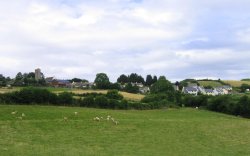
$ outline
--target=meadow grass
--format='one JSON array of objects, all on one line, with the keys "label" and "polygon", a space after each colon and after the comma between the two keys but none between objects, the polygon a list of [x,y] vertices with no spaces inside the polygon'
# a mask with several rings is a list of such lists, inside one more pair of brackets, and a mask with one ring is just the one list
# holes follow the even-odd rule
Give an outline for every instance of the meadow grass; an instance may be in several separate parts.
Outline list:
[{"label": "meadow grass", "polygon": [[[178,109],[146,110],[148,111],[126,110],[109,110],[69,107],[32,106],[0,105],[0,151],[1,155],[23,155],[28,156],[39,155],[65,155],[69,156],[86,155],[114,156],[123,155],[147,156],[180,155],[198,155],[196,156],[215,155],[235,156],[238,155],[250,155],[250,120],[242,118],[207,111],[188,108]],[[97,116],[106,118],[109,114],[120,122],[117,126],[110,121],[102,120],[98,122],[92,119]],[[17,118],[22,112],[26,115],[23,120]],[[14,111],[19,111],[15,116],[10,113]],[[68,118],[68,122],[63,120],[64,116]],[[79,112],[77,116],[73,115],[75,111]]]},{"label": "meadow grass", "polygon": [[231,86],[235,87],[239,87],[243,84],[247,84],[250,85],[250,81],[243,81],[229,80],[223,80],[223,82],[224,82],[231,85]]},{"label": "meadow grass", "polygon": [[205,87],[208,86],[217,87],[222,86],[222,84],[216,81],[198,81],[200,85]]}]

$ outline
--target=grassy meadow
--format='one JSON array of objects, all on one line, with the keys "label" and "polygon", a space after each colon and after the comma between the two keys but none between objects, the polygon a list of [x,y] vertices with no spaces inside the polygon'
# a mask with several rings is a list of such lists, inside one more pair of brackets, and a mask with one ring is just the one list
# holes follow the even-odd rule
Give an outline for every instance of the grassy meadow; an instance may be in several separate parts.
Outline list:
[{"label": "grassy meadow", "polygon": [[243,84],[249,84],[250,86],[250,81],[243,81],[229,80],[223,80],[223,82],[224,82],[231,85],[231,86],[235,87],[239,87]]},{"label": "grassy meadow", "polygon": [[205,87],[207,86],[218,87],[223,85],[219,82],[215,81],[198,81],[200,85]]},{"label": "grassy meadow", "polygon": [[[242,118],[207,111],[188,108],[178,109],[168,109],[143,111],[131,110],[127,111],[123,110],[109,110],[69,107],[30,106],[0,105],[0,152],[2,156],[17,155],[33,156],[46,155],[64,155],[71,156],[84,155],[115,156],[120,155],[124,156],[130,155],[141,156],[186,155],[226,155],[224,156],[250,155],[250,120]],[[110,121],[104,120],[109,114],[119,122],[117,126]],[[105,118],[99,122],[92,119],[97,116]],[[26,115],[22,120],[17,118],[23,113]],[[10,113],[14,111],[18,111],[15,115]],[[78,116],[73,113],[78,111]],[[64,120],[65,116],[69,120]]]}]

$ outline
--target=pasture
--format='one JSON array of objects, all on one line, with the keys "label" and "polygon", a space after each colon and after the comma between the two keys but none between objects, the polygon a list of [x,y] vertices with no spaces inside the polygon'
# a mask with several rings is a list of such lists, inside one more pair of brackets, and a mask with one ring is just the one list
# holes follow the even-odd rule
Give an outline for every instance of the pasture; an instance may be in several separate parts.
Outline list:
[{"label": "pasture", "polygon": [[[250,120],[242,118],[196,109],[189,108],[177,109],[168,109],[143,111],[131,110],[127,111],[123,110],[109,110],[69,107],[32,106],[0,105],[0,151],[1,155],[23,155],[27,156],[40,155],[65,155],[69,156],[86,155],[98,155],[102,156],[121,155],[149,156],[178,155],[197,155],[201,156],[210,155],[226,155],[224,156],[250,155]],[[117,125],[104,119],[109,115],[120,123]],[[100,121],[93,121],[95,117],[104,118]],[[25,115],[22,119],[18,118],[23,112]],[[11,113],[17,111],[16,115]],[[78,112],[77,116],[74,112]]]},{"label": "pasture", "polygon": [[250,85],[250,81],[243,81],[229,80],[223,80],[223,82],[224,82],[231,85],[233,87],[239,87],[243,84],[247,84]]},{"label": "pasture", "polygon": [[215,81],[198,81],[200,85],[205,87],[207,86],[218,87],[223,85],[219,82]]}]

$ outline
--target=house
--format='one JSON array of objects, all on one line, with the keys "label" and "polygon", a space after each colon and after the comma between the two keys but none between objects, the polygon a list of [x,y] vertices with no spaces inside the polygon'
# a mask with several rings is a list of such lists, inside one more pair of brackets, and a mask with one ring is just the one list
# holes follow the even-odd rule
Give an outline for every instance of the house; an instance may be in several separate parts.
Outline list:
[{"label": "house", "polygon": [[49,84],[54,80],[54,77],[49,77],[45,78],[46,83]]},{"label": "house", "polygon": [[188,94],[195,95],[197,96],[199,91],[197,88],[193,87],[183,87],[182,91],[184,94]]},{"label": "house", "polygon": [[56,87],[64,87],[71,88],[72,86],[70,82],[71,81],[65,80],[61,80],[55,79],[51,82],[51,86]]},{"label": "house", "polygon": [[134,86],[139,86],[137,87],[141,88],[145,86],[141,83],[131,83],[133,87]]},{"label": "house", "polygon": [[205,89],[205,94],[210,96],[214,96],[215,94],[214,90],[212,89]]},{"label": "house", "polygon": [[150,92],[150,88],[148,87],[139,87],[139,92],[143,94]]}]

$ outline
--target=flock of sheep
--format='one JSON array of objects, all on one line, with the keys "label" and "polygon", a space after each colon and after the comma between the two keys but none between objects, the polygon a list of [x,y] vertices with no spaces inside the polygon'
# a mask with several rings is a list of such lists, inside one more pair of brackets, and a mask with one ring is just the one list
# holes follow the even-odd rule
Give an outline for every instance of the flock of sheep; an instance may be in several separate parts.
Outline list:
[{"label": "flock of sheep", "polygon": [[[26,115],[23,113],[20,114],[22,115],[15,118],[22,120]],[[14,115],[18,114],[18,111],[15,111],[10,113],[13,115]]]},{"label": "flock of sheep", "polygon": [[[106,119],[107,122],[108,120],[108,122],[111,121],[116,125],[120,124],[119,123],[119,122],[109,115],[108,115]],[[103,117],[96,117],[92,120],[99,122],[102,120],[105,120]]]},{"label": "flock of sheep", "polygon": [[[108,115],[106,119],[106,122],[107,121],[111,121],[116,125],[120,124],[119,123],[119,122],[109,115]],[[105,120],[103,117],[96,117],[92,120],[99,122],[102,120]],[[26,115],[23,113],[20,114],[22,115],[15,118],[22,120]],[[13,115],[17,115],[18,113],[18,111],[14,111],[10,113]],[[63,117],[63,121],[68,121],[68,117],[64,116],[66,117]],[[77,116],[78,114],[78,112],[74,112],[74,115]]]}]

